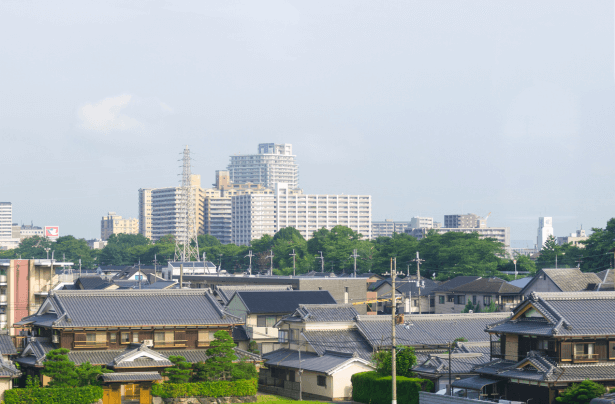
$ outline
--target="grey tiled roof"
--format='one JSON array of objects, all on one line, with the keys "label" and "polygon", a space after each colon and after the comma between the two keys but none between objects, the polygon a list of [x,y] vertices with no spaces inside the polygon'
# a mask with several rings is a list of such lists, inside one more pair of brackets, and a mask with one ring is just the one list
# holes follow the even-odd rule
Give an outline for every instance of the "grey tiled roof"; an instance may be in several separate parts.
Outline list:
[{"label": "grey tiled roof", "polygon": [[289,291],[237,291],[233,298],[239,298],[243,303],[250,314],[281,313],[292,313],[298,308],[300,304],[336,304],[335,299],[331,296],[330,292],[325,290],[311,291],[287,290]]},{"label": "grey tiled roof", "polygon": [[148,284],[144,286],[142,286],[142,289],[164,289],[171,288],[178,284],[178,282],[176,281],[156,281],[158,282]]},{"label": "grey tiled roof", "polygon": [[88,276],[86,277],[80,277],[75,281],[75,285],[76,289],[91,290],[97,290],[104,289],[108,288],[112,286],[112,284],[104,280],[99,276]]},{"label": "grey tiled roof", "polygon": [[142,367],[158,367],[171,366],[173,365],[163,353],[155,351],[149,348],[144,344],[130,345],[123,353],[114,358],[110,365],[115,368]]},{"label": "grey tiled roof", "polygon": [[263,291],[286,290],[292,290],[291,286],[285,285],[231,285],[227,286],[218,286],[216,289],[216,293],[225,306],[237,291]]},{"label": "grey tiled roof", "polygon": [[88,362],[93,365],[107,365],[113,362],[114,358],[122,354],[124,350],[74,350],[70,351],[68,355],[70,360],[76,364],[77,366],[83,363]]},{"label": "grey tiled roof", "polygon": [[51,343],[49,338],[39,337],[31,337],[28,344],[23,350],[18,358],[16,358],[16,362],[22,363],[23,362],[32,363],[33,365],[40,366],[44,360],[48,352],[56,348],[54,344]]},{"label": "grey tiled roof", "polygon": [[446,292],[452,289],[476,280],[480,278],[479,276],[458,276],[445,282],[438,285],[438,287],[434,288],[433,292]]},{"label": "grey tiled roof", "polygon": [[500,324],[489,326],[487,331],[494,332],[551,336],[582,336],[615,335],[615,324],[612,319],[615,308],[615,292],[572,292],[566,293],[560,292],[558,293],[532,293],[528,299],[515,308],[515,314],[530,304],[545,318],[520,318],[516,320],[510,320]]},{"label": "grey tiled roof", "polygon": [[[479,344],[469,344],[465,345],[461,343],[452,351],[451,360],[451,367],[452,373],[461,374],[466,374],[471,373],[474,367],[481,365],[490,361],[490,347],[487,343]],[[430,354],[426,360],[414,367],[412,371],[429,374],[443,374],[448,373],[448,353],[442,353],[440,354]]]},{"label": "grey tiled roof", "polygon": [[545,268],[540,270],[535,276],[533,281],[531,281],[524,289],[524,291],[542,276],[543,273],[547,275],[556,286],[563,292],[574,292],[587,290],[589,284],[599,284],[602,280],[594,273],[582,273],[579,268],[565,268],[549,269]]},{"label": "grey tiled roof", "polygon": [[352,304],[300,304],[292,316],[297,318],[304,322],[352,322],[359,314]]},{"label": "grey tiled roof", "polygon": [[[510,313],[499,313],[450,314],[420,315],[413,315],[405,316],[405,324],[396,325],[396,336],[398,344],[411,346],[428,345],[439,345],[446,344],[458,338],[466,338],[469,342],[489,341],[489,334],[484,331],[487,325],[509,317]],[[360,315],[356,323],[360,332],[373,347],[384,346],[391,346],[391,315],[367,316]]]},{"label": "grey tiled roof", "polygon": [[350,362],[357,361],[370,366],[365,360],[349,354],[331,351],[327,351],[321,356],[315,353],[309,352],[301,352],[301,364],[299,364],[299,353],[295,350],[281,349],[263,355],[266,366],[277,366],[294,369],[300,369],[329,374],[335,373],[338,368]]},{"label": "grey tiled roof", "polygon": [[[410,293],[412,297],[413,296],[417,296],[419,292],[419,289],[416,285],[416,281],[404,281],[397,283],[396,281],[396,290],[402,294],[406,294]],[[439,285],[430,279],[421,279],[425,286],[420,288],[420,295],[425,296],[430,295]]]},{"label": "grey tiled roof", "polygon": [[152,381],[163,380],[160,374],[156,372],[122,372],[120,373],[107,373],[100,376],[104,382],[125,382]]},{"label": "grey tiled roof", "polygon": [[245,325],[239,325],[232,328],[232,337],[234,341],[249,341],[250,339],[247,334],[246,330]]},{"label": "grey tiled roof", "polygon": [[453,381],[452,386],[458,388],[470,389],[477,390],[481,390],[484,386],[496,383],[500,380],[496,379],[492,379],[477,376],[473,377]]},{"label": "grey tiled roof", "polygon": [[21,372],[17,369],[13,362],[9,360],[4,360],[0,355],[0,378],[15,378],[21,376]]},{"label": "grey tiled roof", "polygon": [[[207,292],[196,289],[172,289],[170,290],[82,291],[59,291],[51,292],[48,299],[55,309],[55,314],[50,313],[28,317],[21,322],[33,322],[37,325],[50,325],[50,316],[55,315],[54,327],[90,327],[154,325],[193,325],[216,324],[237,324],[242,323],[240,319],[223,311],[217,300]],[[39,313],[47,306],[43,304]]]},{"label": "grey tiled roof", "polygon": [[0,354],[3,355],[13,355],[17,354],[17,351],[15,347],[12,339],[10,335],[6,334],[0,334]]},{"label": "grey tiled roof", "polygon": [[[475,369],[474,372],[484,375],[535,381],[557,382],[580,382],[587,379],[594,381],[598,381],[615,380],[615,363],[611,362],[605,362],[593,364],[558,365],[550,359],[545,357],[534,351],[530,351],[528,357],[519,362],[507,360],[496,360]],[[521,367],[528,362],[532,364],[532,366]]]},{"label": "grey tiled roof", "polygon": [[303,331],[302,335],[317,353],[321,355],[328,350],[349,353],[355,353],[360,357],[366,360],[370,360],[374,350],[357,330],[315,330],[313,331]]},{"label": "grey tiled roof", "polygon": [[514,286],[503,280],[498,278],[481,278],[450,289],[447,292],[454,293],[476,293],[480,292],[482,293],[505,294],[518,294],[522,290],[520,287]]}]

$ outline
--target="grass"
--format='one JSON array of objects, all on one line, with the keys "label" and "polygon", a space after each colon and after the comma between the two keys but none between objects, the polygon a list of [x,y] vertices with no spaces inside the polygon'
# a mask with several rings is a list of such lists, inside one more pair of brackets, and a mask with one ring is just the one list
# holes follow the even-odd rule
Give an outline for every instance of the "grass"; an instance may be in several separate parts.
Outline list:
[{"label": "grass", "polygon": [[323,404],[319,401],[299,401],[290,399],[290,398],[272,395],[257,395],[257,403],[280,404],[292,404],[296,403],[309,404]]}]

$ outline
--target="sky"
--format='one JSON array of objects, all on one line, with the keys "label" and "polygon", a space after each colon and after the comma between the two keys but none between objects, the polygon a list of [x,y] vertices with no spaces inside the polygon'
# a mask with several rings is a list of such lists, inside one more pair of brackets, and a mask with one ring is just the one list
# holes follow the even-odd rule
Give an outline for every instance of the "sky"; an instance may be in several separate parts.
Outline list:
[{"label": "sky", "polygon": [[535,242],[539,216],[552,216],[557,237],[581,228],[604,227],[613,214],[615,199],[613,152],[615,144],[614,6],[612,1],[414,1],[132,1],[4,1],[0,3],[0,200],[12,202],[14,222],[60,226],[60,234],[88,238],[100,237],[100,219],[111,210],[125,217],[138,216],[138,189],[179,185],[181,151],[188,144],[194,157],[192,172],[201,175],[204,187],[213,183],[215,170],[225,169],[232,154],[256,154],[258,143],[291,143],[300,168],[300,185],[307,194],[372,194],[372,219],[408,221],[414,216],[430,216],[441,222],[445,214],[474,213],[489,217],[488,226],[510,226],[512,240]]}]

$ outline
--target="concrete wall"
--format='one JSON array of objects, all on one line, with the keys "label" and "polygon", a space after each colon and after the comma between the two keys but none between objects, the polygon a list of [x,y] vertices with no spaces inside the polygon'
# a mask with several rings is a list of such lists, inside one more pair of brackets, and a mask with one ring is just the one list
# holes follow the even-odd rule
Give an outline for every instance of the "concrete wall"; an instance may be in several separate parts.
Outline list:
[{"label": "concrete wall", "polygon": [[461,404],[486,403],[489,401],[478,400],[474,399],[470,399],[458,397],[442,395],[437,395],[434,393],[424,392],[420,391],[419,394],[419,404]]},{"label": "concrete wall", "polygon": [[533,292],[561,292],[561,290],[554,284],[548,276],[545,280],[543,275],[541,275],[540,278],[535,280],[533,284],[523,291],[526,298]]},{"label": "concrete wall", "polygon": [[[300,278],[299,283],[298,290],[325,290],[329,291],[336,302],[341,304],[345,303],[345,295],[347,289],[348,291],[348,303],[353,303],[367,300],[367,280],[364,278],[340,278],[334,279]],[[361,314],[367,314],[367,308],[365,304],[355,305],[355,309]]]},{"label": "concrete wall", "polygon": [[369,371],[373,371],[375,369],[360,363],[354,363],[341,370],[336,372],[332,375],[333,381],[333,400],[339,399],[352,400],[352,389],[351,376],[356,373]]}]

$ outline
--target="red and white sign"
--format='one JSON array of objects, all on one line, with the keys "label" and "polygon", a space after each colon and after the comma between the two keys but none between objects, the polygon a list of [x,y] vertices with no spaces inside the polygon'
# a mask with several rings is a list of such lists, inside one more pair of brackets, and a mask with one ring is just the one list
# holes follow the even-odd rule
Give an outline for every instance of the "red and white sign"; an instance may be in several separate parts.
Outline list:
[{"label": "red and white sign", "polygon": [[59,236],[59,226],[45,226],[45,237],[52,239],[57,239]]}]

